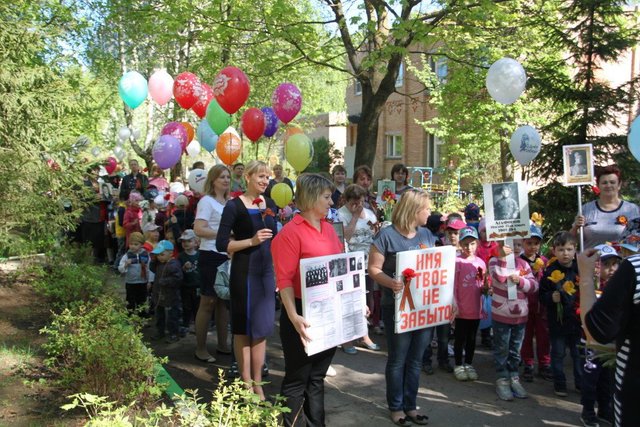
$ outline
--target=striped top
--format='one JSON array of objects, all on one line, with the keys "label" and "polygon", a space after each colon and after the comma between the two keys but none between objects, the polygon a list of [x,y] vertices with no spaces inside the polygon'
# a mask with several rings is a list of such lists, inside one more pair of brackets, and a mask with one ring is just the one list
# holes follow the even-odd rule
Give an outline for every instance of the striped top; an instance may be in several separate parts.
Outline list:
[{"label": "striped top", "polygon": [[[492,280],[493,293],[492,302],[492,319],[499,322],[509,324],[521,324],[527,322],[528,314],[528,305],[527,294],[536,292],[538,288],[538,283],[534,277],[528,263],[519,257],[515,257],[515,269],[508,269],[506,265],[506,259],[494,257],[489,260],[489,270]],[[517,284],[517,298],[509,301],[507,288],[508,282],[508,277],[513,274],[519,275],[519,280]]]},{"label": "striped top", "polygon": [[602,295],[585,317],[585,324],[593,338],[604,345],[616,339],[617,349],[615,373],[614,412],[615,426],[637,426],[640,419],[640,408],[637,397],[640,392],[640,255],[635,255],[624,260],[614,275],[609,281]]}]

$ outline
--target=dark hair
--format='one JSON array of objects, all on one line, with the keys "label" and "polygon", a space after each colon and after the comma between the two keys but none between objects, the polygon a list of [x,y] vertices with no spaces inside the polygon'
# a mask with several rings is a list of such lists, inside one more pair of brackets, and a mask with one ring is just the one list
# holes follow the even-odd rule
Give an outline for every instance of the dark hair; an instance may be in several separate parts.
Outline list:
[{"label": "dark hair", "polygon": [[343,165],[338,164],[333,167],[331,173],[332,176],[336,174],[338,172],[342,172],[346,174],[347,171]]},{"label": "dark hair", "polygon": [[347,186],[343,194],[344,200],[348,201],[351,200],[357,200],[361,198],[366,197],[368,191],[361,186],[356,184],[352,184]]},{"label": "dark hair", "polygon": [[373,175],[372,171],[370,167],[366,165],[362,165],[355,168],[353,178],[353,183],[357,183],[356,182],[360,174],[364,174],[368,176],[369,179],[372,179]]},{"label": "dark hair", "polygon": [[204,169],[205,167],[205,166],[204,162],[200,161],[195,161],[197,162],[194,162],[191,169]]},{"label": "dark hair", "polygon": [[232,169],[234,169],[239,166],[243,166],[244,168],[244,164],[240,162],[237,163],[232,166]]},{"label": "dark hair", "polygon": [[405,178],[403,184],[403,185],[407,185],[408,184],[408,180],[409,174],[408,169],[404,164],[400,163],[398,163],[393,166],[391,170],[391,178],[393,181],[393,175],[398,172],[402,172],[405,174]]},{"label": "dark hair", "polygon": [[572,244],[577,247],[577,241],[576,236],[567,231],[558,231],[554,236],[552,242],[552,247],[563,246],[567,244]]},{"label": "dark hair", "polygon": [[597,168],[596,175],[596,184],[600,184],[599,183],[600,178],[604,175],[608,175],[613,174],[617,176],[619,181],[621,181],[621,172],[617,166],[615,165],[608,165],[608,166]]}]

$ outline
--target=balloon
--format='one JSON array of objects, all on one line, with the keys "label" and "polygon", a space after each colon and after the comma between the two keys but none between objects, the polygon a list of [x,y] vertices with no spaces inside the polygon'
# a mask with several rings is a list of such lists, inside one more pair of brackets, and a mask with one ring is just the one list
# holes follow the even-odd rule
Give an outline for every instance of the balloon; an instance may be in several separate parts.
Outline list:
[{"label": "balloon", "polygon": [[200,144],[206,151],[211,152],[216,149],[216,145],[218,141],[218,136],[211,128],[207,120],[202,120],[197,129],[197,138],[200,142]]},{"label": "balloon", "polygon": [[207,172],[202,169],[194,169],[189,172],[188,181],[190,190],[195,191],[199,193],[204,193],[204,187],[207,177]]},{"label": "balloon", "polygon": [[296,126],[287,126],[285,132],[283,139],[285,146],[290,137],[297,134],[303,134],[303,130],[300,128]]},{"label": "balloon", "polygon": [[212,99],[207,108],[206,119],[209,124],[211,128],[217,135],[221,135],[231,124],[231,116],[223,110],[215,99]]},{"label": "balloon", "polygon": [[108,174],[112,174],[116,169],[118,163],[116,159],[113,157],[108,157],[105,165],[105,169]]},{"label": "balloon", "polygon": [[201,148],[201,144],[196,140],[192,140],[187,147],[186,151],[189,157],[195,157],[200,154]]},{"label": "balloon", "polygon": [[180,194],[185,192],[185,187],[183,183],[179,182],[171,182],[170,185],[169,189],[170,193],[176,194]]},{"label": "balloon", "polygon": [[220,136],[216,147],[216,151],[221,161],[228,166],[232,165],[236,161],[240,154],[242,149],[242,144],[240,138],[236,135],[231,132],[226,132],[221,135]]},{"label": "balloon", "polygon": [[274,91],[271,98],[272,106],[277,116],[282,122],[286,124],[293,120],[300,111],[302,104],[302,97],[300,91],[294,84],[288,83],[282,83]]},{"label": "balloon", "polygon": [[162,69],[154,72],[149,79],[148,88],[151,98],[159,105],[164,105],[170,100],[173,95],[172,89],[174,84],[174,79],[168,74],[166,70]]},{"label": "balloon", "polygon": [[525,89],[527,79],[525,70],[519,62],[513,59],[505,57],[493,63],[489,69],[486,79],[486,86],[492,98],[498,102],[506,105],[514,103],[521,95]]},{"label": "balloon", "polygon": [[121,147],[117,147],[119,146],[115,147],[113,151],[114,155],[120,163],[126,156],[126,151]]},{"label": "balloon", "polygon": [[229,114],[234,114],[238,109],[244,105],[248,98],[250,90],[249,81],[245,74],[238,68],[229,66],[219,72],[214,81],[213,86],[213,92],[217,101],[222,109]]},{"label": "balloon", "polygon": [[639,116],[634,119],[630,127],[630,130],[628,136],[628,147],[635,159],[640,162],[640,123]]},{"label": "balloon", "polygon": [[125,126],[124,126],[120,128],[118,132],[118,136],[121,141],[125,141],[129,139],[131,136],[131,132],[129,128]]},{"label": "balloon", "polygon": [[290,186],[283,182],[284,183],[279,183],[274,186],[271,191],[271,197],[275,202],[278,207],[283,208],[289,204],[292,200],[293,196],[293,192]]},{"label": "balloon", "polygon": [[511,137],[510,150],[514,158],[520,165],[524,166],[530,163],[538,154],[541,148],[541,138],[536,129],[528,125],[518,127]]},{"label": "balloon", "polygon": [[206,83],[202,82],[200,86],[196,88],[196,96],[198,97],[198,101],[193,105],[192,109],[196,114],[201,119],[206,116],[207,108],[209,103],[213,97],[213,92],[212,88],[208,85]]},{"label": "balloon", "polygon": [[313,157],[313,146],[310,139],[305,134],[295,134],[290,137],[285,147],[285,155],[286,159],[293,167],[298,172],[303,171],[310,163]]},{"label": "balloon", "polygon": [[192,141],[195,135],[195,131],[193,127],[190,123],[186,122],[180,122],[185,129],[187,133],[187,141],[188,143]]},{"label": "balloon", "polygon": [[132,136],[134,140],[138,140],[139,139],[141,135],[141,131],[138,129],[133,129],[132,132]]},{"label": "balloon", "polygon": [[181,122],[168,122],[163,128],[160,135],[170,135],[178,139],[181,145],[183,151],[185,150],[188,143],[188,136],[187,131],[184,127]]},{"label": "balloon", "polygon": [[152,152],[153,158],[161,169],[168,169],[174,166],[179,161],[182,151],[181,144],[178,139],[171,135],[161,135],[154,145]]},{"label": "balloon", "polygon": [[198,97],[195,91],[199,91],[201,83],[197,76],[189,72],[183,72],[178,75],[174,81],[173,86],[173,94],[176,101],[183,109],[190,109],[198,101]]},{"label": "balloon", "polygon": [[264,107],[260,110],[264,113],[265,124],[264,137],[272,137],[277,132],[278,128],[278,119],[274,111],[271,107]]},{"label": "balloon", "polygon": [[144,102],[148,94],[147,81],[141,74],[135,71],[129,71],[121,77],[118,87],[120,96],[125,103],[127,105],[132,109],[134,109]]},{"label": "balloon", "polygon": [[99,147],[94,147],[93,149],[92,147],[91,153],[94,157],[98,157],[100,155],[101,151]]},{"label": "balloon", "polygon": [[260,139],[263,134],[265,127],[265,117],[263,113],[260,109],[254,108],[248,108],[243,114],[241,118],[241,127],[244,133],[251,141],[255,142]]}]

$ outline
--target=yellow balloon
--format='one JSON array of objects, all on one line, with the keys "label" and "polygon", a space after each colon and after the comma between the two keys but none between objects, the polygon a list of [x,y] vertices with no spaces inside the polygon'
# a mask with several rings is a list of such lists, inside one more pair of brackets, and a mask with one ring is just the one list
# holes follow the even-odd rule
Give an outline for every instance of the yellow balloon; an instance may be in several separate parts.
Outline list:
[{"label": "yellow balloon", "polygon": [[289,137],[285,147],[285,153],[286,159],[297,172],[303,171],[310,163],[313,157],[313,145],[308,137],[303,134],[294,134]]},{"label": "yellow balloon", "polygon": [[293,192],[291,188],[288,184],[284,183],[278,183],[272,188],[270,193],[271,197],[274,201],[278,207],[283,208],[289,204],[292,200],[293,196]]}]

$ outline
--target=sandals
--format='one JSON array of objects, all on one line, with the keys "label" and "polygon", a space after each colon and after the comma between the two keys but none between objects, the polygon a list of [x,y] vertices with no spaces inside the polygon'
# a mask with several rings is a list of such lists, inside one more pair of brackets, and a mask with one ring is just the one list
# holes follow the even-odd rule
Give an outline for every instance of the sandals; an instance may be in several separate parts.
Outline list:
[{"label": "sandals", "polygon": [[410,426],[412,425],[409,419],[409,417],[402,417],[395,420],[392,417],[391,420],[395,425],[402,426]]},{"label": "sandals", "polygon": [[427,425],[428,423],[428,416],[424,415],[417,414],[414,416],[406,415],[406,419],[407,419],[411,422],[418,425]]}]

